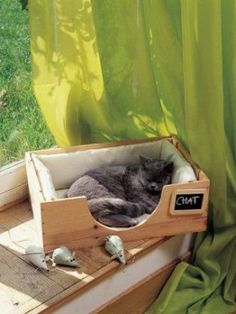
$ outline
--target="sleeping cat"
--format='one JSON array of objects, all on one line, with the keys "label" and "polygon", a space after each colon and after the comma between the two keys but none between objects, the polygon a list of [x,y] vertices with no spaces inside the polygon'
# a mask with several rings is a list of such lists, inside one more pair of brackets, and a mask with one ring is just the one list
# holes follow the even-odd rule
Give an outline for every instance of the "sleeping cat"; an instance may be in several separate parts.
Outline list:
[{"label": "sleeping cat", "polygon": [[151,214],[158,204],[163,186],[170,183],[173,170],[173,163],[168,161],[161,160],[150,158],[140,156],[140,164],[121,166],[107,166],[88,171],[77,179],[71,186],[67,193],[67,197],[86,196],[88,200],[88,205],[91,212],[95,219],[104,224],[111,227],[129,227],[134,226],[139,222],[136,218],[146,213]]}]

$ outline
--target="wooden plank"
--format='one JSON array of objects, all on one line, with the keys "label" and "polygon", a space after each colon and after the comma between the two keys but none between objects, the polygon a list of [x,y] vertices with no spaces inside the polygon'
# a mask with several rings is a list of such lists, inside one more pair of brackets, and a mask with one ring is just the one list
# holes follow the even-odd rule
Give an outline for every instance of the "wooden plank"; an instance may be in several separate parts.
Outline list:
[{"label": "wooden plank", "polygon": [[27,200],[28,200],[28,195],[26,196],[22,196],[24,197],[20,198],[17,200],[7,203],[4,205],[0,207],[0,212],[13,207],[16,205],[20,204],[18,203],[22,203]]},{"label": "wooden plank", "polygon": [[103,143],[87,144],[78,145],[65,148],[54,148],[35,151],[30,152],[32,153],[42,155],[42,154],[46,155],[51,154],[57,154],[81,151],[92,149],[115,147],[126,145],[135,144],[139,144],[149,142],[154,142],[158,140],[166,139],[172,142],[173,137],[171,136],[163,136],[161,137],[152,137],[143,139],[139,139],[127,140],[116,142],[107,142]]},{"label": "wooden plank", "polygon": [[23,201],[27,199],[28,197],[28,184],[26,183],[17,187],[2,193],[0,193],[0,211],[6,210],[6,209],[11,207],[18,203]]},{"label": "wooden plank", "polygon": [[[105,250],[104,246],[93,246],[95,247],[84,248],[80,248],[80,249],[76,251],[79,260],[82,261],[82,264],[89,266],[89,267],[90,272],[93,267],[95,272],[111,262],[111,258],[109,254]],[[129,262],[133,262],[132,256],[140,254],[139,255],[140,258],[142,255],[142,250],[143,252],[145,247],[145,252],[148,252],[148,249],[152,247],[156,247],[157,246],[157,242],[160,244],[165,239],[161,238],[158,242],[157,240],[153,241],[143,241],[145,240],[138,241],[126,242],[125,245],[126,255]],[[88,273],[89,273],[88,270],[84,270]]]},{"label": "wooden plank", "polygon": [[155,300],[176,266],[180,261],[188,261],[190,257],[191,253],[189,252],[180,258],[176,259],[156,272],[147,277],[136,284],[102,306],[91,313],[92,314],[121,314],[140,314],[144,313],[147,309]]},{"label": "wooden plank", "polygon": [[[55,309],[75,298],[76,296],[80,295],[89,289],[93,287],[113,274],[124,267],[123,265],[116,261],[112,261],[107,253],[105,257],[101,255],[105,253],[99,254],[98,251],[99,249],[101,253],[103,249],[98,247],[93,249],[97,250],[93,252],[96,254],[103,258],[102,265],[104,261],[103,267],[100,263],[101,268],[99,268],[89,276],[88,276],[81,281],[72,286],[53,298],[47,302],[47,306],[43,305],[29,313],[51,313]],[[160,239],[155,242],[152,240],[146,241],[146,247],[142,251],[138,251],[135,255],[135,260],[139,259],[145,254],[144,251],[152,248],[152,249],[156,248],[163,243],[164,239]],[[128,264],[134,263],[134,258],[131,254],[127,256],[128,258]],[[92,250],[90,248],[86,250]]]},{"label": "wooden plank", "polygon": [[132,261],[133,262],[136,255],[137,255],[137,253],[140,258],[144,253],[145,251],[145,255],[147,253],[156,247],[158,242],[158,245],[160,245],[164,242],[171,238],[172,237],[158,237],[160,238],[149,239],[143,240],[142,243],[138,244],[137,246],[129,247],[129,243],[131,242],[126,242],[126,246],[125,247],[129,254]]},{"label": "wooden plank", "polygon": [[26,235],[29,239],[31,236],[30,232],[33,231],[36,235],[36,227],[31,208],[31,206],[28,199],[26,201],[19,203],[6,211],[0,212],[0,225],[4,226],[5,230],[5,231],[12,232],[16,232],[19,228],[19,234],[21,229],[21,228],[26,229],[27,229],[29,233],[30,234]]},{"label": "wooden plank", "polygon": [[18,202],[22,201],[28,198],[28,191],[25,162],[22,159],[21,161],[16,162],[0,168],[0,211],[4,210],[12,206]]},{"label": "wooden plank", "polygon": [[[30,220],[31,221],[33,221],[33,217],[30,202],[29,204],[29,200],[25,200],[24,202],[19,202],[11,207],[7,212],[7,214],[16,218],[20,222],[25,223]],[[34,228],[35,230],[35,225]]]},{"label": "wooden plank", "polygon": [[61,287],[24,262],[1,245],[0,246],[0,278],[1,276],[0,285],[1,313],[25,313],[35,307],[46,301],[63,290]]},{"label": "wooden plank", "polygon": [[20,160],[22,161],[15,162],[1,168],[0,169],[0,182],[5,183],[0,185],[0,194],[2,193],[18,187],[27,183],[26,169],[24,160]]},{"label": "wooden plank", "polygon": [[[76,283],[83,281],[90,281],[91,276],[97,271],[101,269],[111,262],[110,256],[103,247],[94,247],[92,248],[83,248],[76,251],[76,257],[78,258],[80,267],[77,269],[65,267],[61,267],[57,269],[57,271],[48,274],[49,277],[61,285],[65,288],[68,288]],[[138,241],[140,242],[124,243],[127,251],[127,256],[130,261],[132,261],[133,254],[131,254],[131,251],[136,248],[140,248],[137,252],[139,252],[140,258],[143,253],[144,255],[144,248],[140,247],[144,241]],[[146,253],[148,250],[148,244],[146,244]],[[65,275],[63,278],[63,271]]]}]

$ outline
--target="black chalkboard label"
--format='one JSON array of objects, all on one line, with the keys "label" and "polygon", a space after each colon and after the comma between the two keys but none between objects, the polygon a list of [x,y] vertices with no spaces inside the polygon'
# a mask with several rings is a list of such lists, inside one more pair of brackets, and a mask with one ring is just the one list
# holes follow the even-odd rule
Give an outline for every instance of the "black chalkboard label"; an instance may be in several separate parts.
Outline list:
[{"label": "black chalkboard label", "polygon": [[191,194],[177,194],[175,200],[175,205],[174,210],[178,211],[179,210],[200,210],[202,207],[204,193],[195,193]]}]

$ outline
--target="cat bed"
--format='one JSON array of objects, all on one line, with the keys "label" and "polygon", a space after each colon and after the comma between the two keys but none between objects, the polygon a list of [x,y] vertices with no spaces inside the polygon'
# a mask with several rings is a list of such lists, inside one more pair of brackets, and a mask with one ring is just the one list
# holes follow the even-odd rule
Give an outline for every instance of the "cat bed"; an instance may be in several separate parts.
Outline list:
[{"label": "cat bed", "polygon": [[[89,220],[93,230],[101,231],[103,227],[106,228],[106,232],[96,232],[107,234],[111,233],[108,227],[103,226],[94,220],[88,209],[86,197],[66,198],[66,192],[73,182],[81,175],[88,171],[102,166],[135,164],[139,162],[139,156],[142,155],[148,157],[172,161],[174,164],[174,171],[172,177],[171,184],[165,186],[163,189],[160,202],[155,211],[149,216],[153,217],[159,212],[163,205],[163,197],[165,199],[168,215],[164,215],[165,219],[170,218],[177,219],[185,214],[193,218],[193,214],[199,218],[204,218],[201,225],[195,229],[205,229],[209,181],[205,175],[191,160],[187,154],[178,141],[171,138],[167,139],[149,139],[141,141],[132,141],[124,143],[105,144],[80,146],[76,148],[71,148],[67,150],[57,149],[28,153],[26,154],[28,179],[33,208],[36,216],[41,233],[47,231],[49,241],[46,246],[51,248],[58,240],[58,236],[51,236],[58,227],[52,227],[52,222],[48,222],[49,216],[53,221],[58,216],[65,216],[67,221],[74,225],[73,219],[81,220],[84,213],[85,219]],[[175,202],[177,195],[182,194],[182,201],[188,202],[186,197],[195,196],[195,200],[201,195],[201,204],[197,204],[199,208],[191,208],[190,203],[188,204],[187,208],[175,210]],[[145,225],[148,220],[149,215],[144,215],[139,217],[140,225],[129,229],[130,231]],[[69,225],[60,233],[65,234],[66,241],[68,241],[67,235],[70,233],[69,242],[73,243],[77,241],[73,239],[72,231],[68,231]],[[92,243],[92,239],[85,236],[84,241],[80,240],[84,237],[79,232],[80,243]],[[176,231],[163,232],[162,230],[157,236],[167,235],[176,233]],[[152,233],[147,231],[147,235],[152,237]],[[190,228],[187,232],[197,231]],[[180,230],[177,233],[182,233],[186,231]],[[121,232],[124,230],[116,230],[116,232]],[[73,214],[70,218],[66,216]],[[81,217],[77,216],[80,212]],[[166,189],[168,186],[171,190]],[[32,179],[34,183],[32,187]],[[78,227],[74,228],[78,231]],[[99,238],[99,234],[95,237]]]}]

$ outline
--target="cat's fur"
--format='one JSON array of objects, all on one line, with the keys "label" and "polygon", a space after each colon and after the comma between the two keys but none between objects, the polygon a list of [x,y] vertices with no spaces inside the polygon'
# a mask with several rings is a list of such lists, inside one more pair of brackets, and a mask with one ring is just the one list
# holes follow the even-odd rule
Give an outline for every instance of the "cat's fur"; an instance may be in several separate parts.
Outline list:
[{"label": "cat's fur", "polygon": [[99,222],[112,227],[128,227],[136,225],[138,221],[136,218],[146,213],[151,214],[156,207],[159,201],[161,191],[164,185],[170,183],[173,170],[173,163],[166,161],[144,157],[140,156],[140,164],[124,166],[112,166],[102,167],[88,171],[77,179],[71,186],[67,193],[68,197],[82,196],[85,195],[87,197],[90,210],[92,214]]}]

